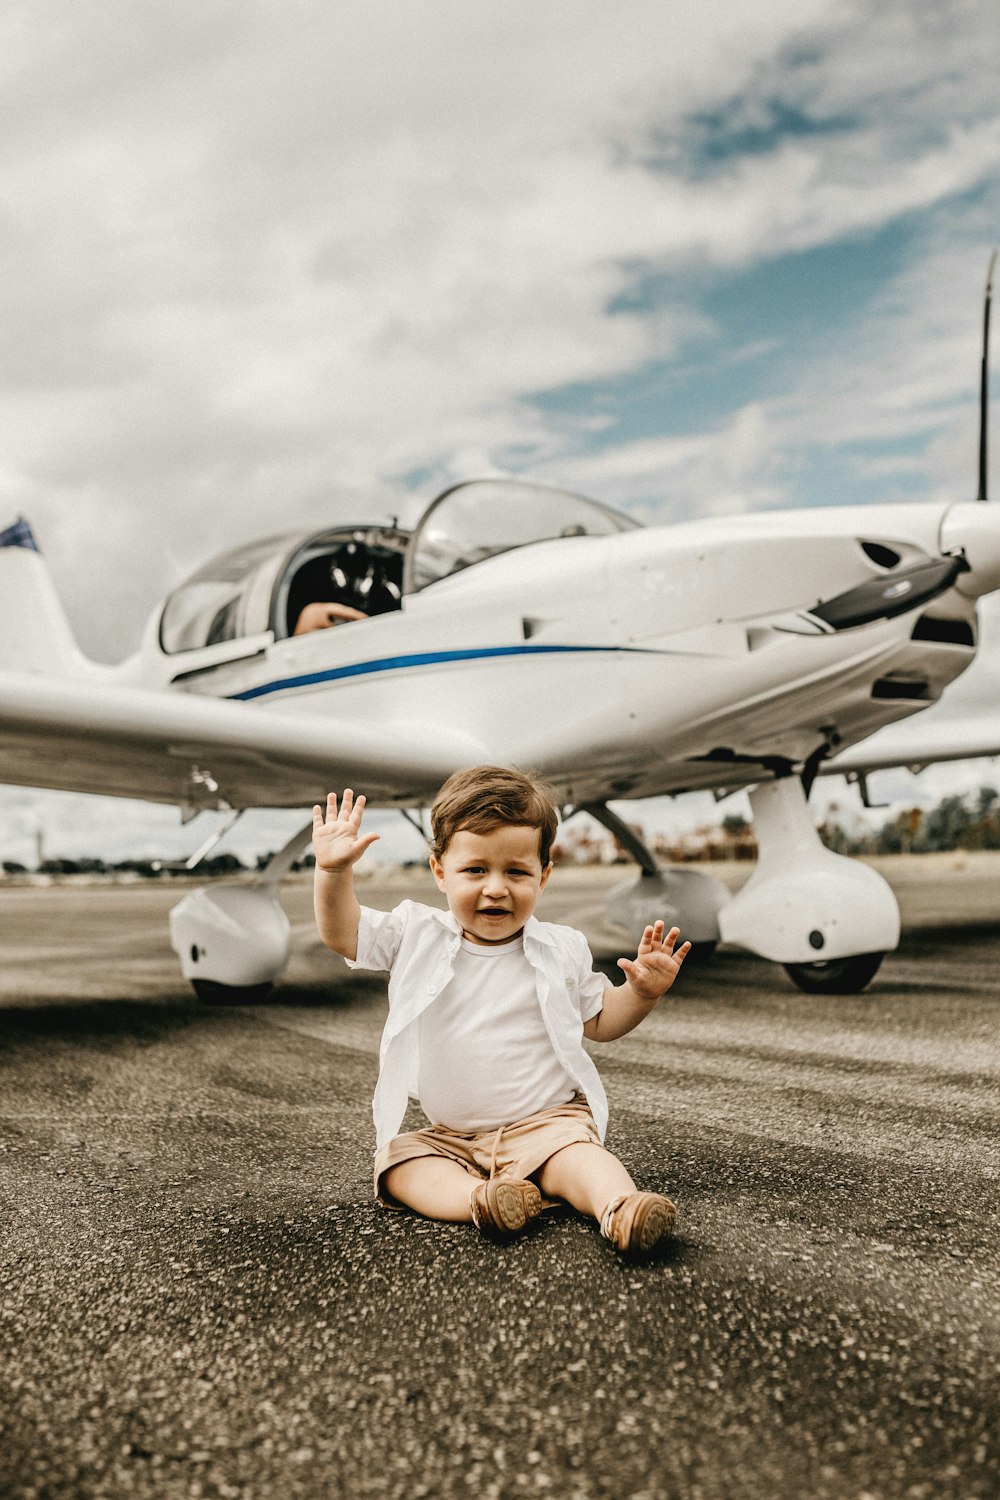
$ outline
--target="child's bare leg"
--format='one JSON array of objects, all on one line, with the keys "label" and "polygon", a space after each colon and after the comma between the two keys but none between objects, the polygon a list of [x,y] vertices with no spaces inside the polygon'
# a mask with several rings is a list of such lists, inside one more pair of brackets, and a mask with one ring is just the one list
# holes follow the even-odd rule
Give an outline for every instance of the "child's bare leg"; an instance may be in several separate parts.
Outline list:
[{"label": "child's bare leg", "polygon": [[609,1202],[614,1198],[637,1191],[635,1183],[621,1162],[600,1145],[582,1142],[563,1147],[547,1160],[537,1175],[539,1186],[545,1196],[564,1200],[580,1211],[600,1220]]},{"label": "child's bare leg", "polygon": [[425,1156],[409,1159],[391,1168],[382,1175],[382,1182],[387,1192],[393,1199],[427,1217],[437,1220],[468,1223],[472,1221],[470,1197],[477,1180],[455,1161],[443,1157]]}]

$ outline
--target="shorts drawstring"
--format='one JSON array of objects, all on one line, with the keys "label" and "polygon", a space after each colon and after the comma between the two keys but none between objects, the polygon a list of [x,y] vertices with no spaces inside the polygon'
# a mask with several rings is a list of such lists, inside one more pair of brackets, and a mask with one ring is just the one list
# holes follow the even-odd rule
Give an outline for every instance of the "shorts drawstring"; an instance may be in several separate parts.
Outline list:
[{"label": "shorts drawstring", "polygon": [[498,1129],[495,1136],[492,1149],[489,1176],[491,1180],[494,1177],[496,1172],[496,1160],[502,1135],[507,1126],[502,1124]]}]

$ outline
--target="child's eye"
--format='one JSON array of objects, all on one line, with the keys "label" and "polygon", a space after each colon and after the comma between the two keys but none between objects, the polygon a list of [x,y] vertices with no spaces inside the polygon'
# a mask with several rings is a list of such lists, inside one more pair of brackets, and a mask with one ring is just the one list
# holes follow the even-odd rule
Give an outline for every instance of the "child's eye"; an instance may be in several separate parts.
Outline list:
[{"label": "child's eye", "polygon": [[510,876],[518,877],[528,877],[529,872],[519,869],[512,869],[508,872]]}]

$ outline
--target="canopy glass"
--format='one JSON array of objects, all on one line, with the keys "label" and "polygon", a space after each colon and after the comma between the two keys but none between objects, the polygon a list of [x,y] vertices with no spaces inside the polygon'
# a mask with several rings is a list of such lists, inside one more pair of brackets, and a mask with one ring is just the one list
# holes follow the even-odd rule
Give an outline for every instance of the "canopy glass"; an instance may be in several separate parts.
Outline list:
[{"label": "canopy glass", "polygon": [[288,534],[268,537],[216,557],[175,590],[166,601],[160,621],[160,645],[170,655],[268,631],[270,627],[270,604],[275,581],[297,537]]},{"label": "canopy glass", "polygon": [[416,592],[495,555],[548,539],[608,535],[637,527],[637,522],[592,500],[537,483],[509,478],[468,481],[449,489],[430,504],[412,534],[395,527],[347,527],[309,535],[281,533],[235,549],[210,561],[168,597],[160,619],[160,645],[167,654],[191,651],[271,631],[278,640],[293,634],[305,608],[314,603],[340,603],[368,616],[399,609],[404,594]]},{"label": "canopy glass", "polygon": [[575,494],[528,481],[509,479],[487,479],[465,482],[446,491],[427,508],[409,542],[404,571],[404,593],[413,593],[490,557],[543,540],[580,536],[604,536],[636,528],[638,522],[601,504]]}]

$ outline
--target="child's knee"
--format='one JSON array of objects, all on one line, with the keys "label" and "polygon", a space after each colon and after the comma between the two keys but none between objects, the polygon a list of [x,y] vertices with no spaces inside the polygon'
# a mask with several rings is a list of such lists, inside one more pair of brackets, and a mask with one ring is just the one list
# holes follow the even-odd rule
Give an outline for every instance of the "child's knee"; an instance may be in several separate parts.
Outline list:
[{"label": "child's knee", "polygon": [[456,1222],[471,1221],[471,1192],[479,1178],[455,1161],[440,1156],[419,1156],[396,1164],[382,1173],[379,1182],[379,1196],[391,1206],[406,1206],[428,1217]]}]

